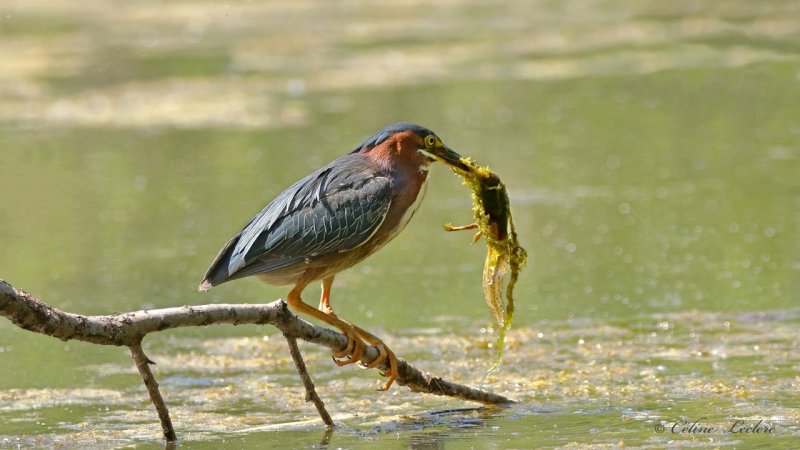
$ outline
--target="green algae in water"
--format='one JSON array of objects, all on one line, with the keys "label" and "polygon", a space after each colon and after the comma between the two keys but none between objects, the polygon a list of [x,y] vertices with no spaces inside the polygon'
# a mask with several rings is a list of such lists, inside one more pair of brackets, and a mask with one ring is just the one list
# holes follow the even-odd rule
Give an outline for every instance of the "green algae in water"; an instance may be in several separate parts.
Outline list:
[{"label": "green algae in water", "polygon": [[483,273],[483,289],[486,302],[493,314],[499,328],[496,344],[497,356],[485,375],[491,374],[501,365],[504,352],[505,338],[513,320],[514,306],[513,291],[518,279],[519,273],[527,262],[527,253],[519,244],[512,217],[507,189],[498,176],[487,167],[478,165],[468,158],[461,158],[462,167],[453,166],[452,170],[462,177],[472,193],[474,224],[458,227],[447,224],[444,229],[451,231],[478,228],[473,243],[483,236],[487,245],[487,253]]}]

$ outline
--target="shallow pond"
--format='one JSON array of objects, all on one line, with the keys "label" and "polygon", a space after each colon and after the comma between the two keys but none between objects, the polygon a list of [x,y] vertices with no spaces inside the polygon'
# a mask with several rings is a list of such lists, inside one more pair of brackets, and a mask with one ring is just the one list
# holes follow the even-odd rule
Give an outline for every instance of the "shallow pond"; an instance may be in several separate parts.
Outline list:
[{"label": "shallow pond", "polygon": [[[286,296],[286,290],[243,279],[198,295],[196,284],[221,245],[271,198],[299,177],[340,155],[385,124],[406,119],[431,127],[454,149],[492,167],[508,186],[520,239],[532,258],[517,287],[517,310],[502,369],[482,380],[494,356],[493,333],[479,283],[485,247],[469,244],[469,233],[443,233],[441,224],[470,221],[470,193],[445,167],[434,167],[425,202],[406,230],[380,253],[337,277],[332,301],[340,314],[382,336],[398,355],[435,374],[496,391],[521,402],[512,408],[490,409],[395,388],[387,393],[374,392],[380,381],[376,372],[334,367],[327,352],[310,345],[301,346],[320,394],[340,426],[328,434],[304,397],[285,347],[272,328],[220,326],[162,333],[145,340],[183,447],[370,447],[377,443],[391,448],[676,447],[796,448],[800,443],[800,302],[800,8],[789,2],[592,2],[398,2],[389,9],[352,2],[113,4],[91,1],[4,5],[0,19],[0,277],[59,308],[89,314],[218,302],[265,302]],[[159,426],[126,350],[58,340],[26,332],[0,319],[0,446],[161,447]]]}]

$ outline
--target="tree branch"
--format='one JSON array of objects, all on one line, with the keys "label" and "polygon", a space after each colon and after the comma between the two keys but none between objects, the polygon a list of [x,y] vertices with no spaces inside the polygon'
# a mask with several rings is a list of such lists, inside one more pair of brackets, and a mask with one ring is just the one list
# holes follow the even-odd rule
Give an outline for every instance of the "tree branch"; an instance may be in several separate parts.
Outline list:
[{"label": "tree branch", "polygon": [[325,407],[323,402],[316,392],[314,384],[309,375],[298,346],[296,338],[288,335],[284,335],[286,340],[297,371],[304,385],[306,392],[306,402],[313,402],[321,418],[327,427],[331,428],[335,426],[334,422]]},{"label": "tree branch", "polygon": [[168,409],[158,388],[158,384],[149,367],[152,362],[147,357],[142,348],[140,343],[129,347],[131,355],[137,367],[150,396],[151,400],[155,407],[159,417],[162,426],[162,430],[166,440],[171,443],[177,439]]},{"label": "tree branch", "polygon": [[[173,328],[219,324],[270,324],[281,330],[288,339],[302,339],[340,352],[347,346],[347,337],[339,332],[311,324],[292,313],[284,301],[279,300],[266,304],[220,304],[176,307],[124,313],[116,315],[88,316],[65,312],[50,306],[40,300],[0,279],[0,315],[4,316],[23,329],[55,337],[62,340],[79,340],[96,344],[125,346],[129,348],[162,420],[162,425],[167,441],[175,441],[174,430],[170,438],[164,419],[169,420],[167,409],[158,391],[158,385],[147,367],[147,359],[141,348],[141,341],[147,334]],[[515,403],[506,397],[432,376],[421,371],[402,359],[398,358],[398,375],[396,383],[413,391],[445,396],[487,404],[499,405]],[[362,355],[362,362],[370,362],[380,354],[375,347],[367,346]],[[385,364],[375,367],[379,370],[384,371],[390,369]]]}]

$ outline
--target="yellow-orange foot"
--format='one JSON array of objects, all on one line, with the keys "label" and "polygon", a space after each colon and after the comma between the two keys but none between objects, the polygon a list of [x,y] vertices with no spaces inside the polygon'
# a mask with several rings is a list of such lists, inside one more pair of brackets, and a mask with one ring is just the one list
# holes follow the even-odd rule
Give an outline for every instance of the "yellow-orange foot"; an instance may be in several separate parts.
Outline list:
[{"label": "yellow-orange foot", "polygon": [[344,350],[332,352],[334,362],[339,366],[342,366],[358,362],[360,359],[365,347],[364,341],[358,336],[356,331],[352,325],[351,325],[349,329],[340,330],[348,337],[348,343]]},{"label": "yellow-orange foot", "polygon": [[389,389],[398,375],[398,363],[395,354],[384,344],[382,340],[358,327],[355,328],[359,335],[368,343],[373,346],[378,350],[379,354],[376,358],[369,362],[360,364],[363,367],[368,369],[376,367],[385,362],[390,368],[386,371],[382,371],[381,375],[389,379],[377,390],[381,391],[385,391]]}]

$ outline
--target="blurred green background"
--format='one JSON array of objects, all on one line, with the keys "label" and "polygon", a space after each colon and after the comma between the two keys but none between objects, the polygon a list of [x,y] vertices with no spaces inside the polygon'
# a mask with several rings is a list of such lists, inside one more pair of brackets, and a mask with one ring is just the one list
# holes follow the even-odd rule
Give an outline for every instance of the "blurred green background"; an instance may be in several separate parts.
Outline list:
[{"label": "blurred green background", "polygon": [[[0,277],[67,311],[94,314],[213,302],[269,302],[288,292],[247,279],[199,295],[194,289],[219,248],[277,193],[310,171],[339,156],[384,125],[406,119],[433,129],[452,148],[493,168],[508,186],[520,240],[531,258],[517,288],[517,311],[506,366],[485,386],[524,401],[526,406],[507,412],[409,420],[390,417],[464,405],[439,399],[423,399],[396,387],[390,395],[371,393],[377,374],[334,369],[323,351],[310,346],[318,384],[335,388],[320,394],[361,413],[334,434],[332,444],[355,448],[378,440],[400,446],[476,446],[661,445],[669,438],[700,445],[698,436],[654,434],[653,423],[672,421],[683,398],[683,416],[725,423],[735,417],[757,418],[768,405],[782,432],[775,436],[713,436],[725,445],[787,445],[798,436],[798,296],[800,280],[800,4],[780,1],[670,2],[597,1],[333,2],[105,2],[6,1],[0,9]],[[485,246],[470,246],[468,233],[443,233],[441,224],[470,221],[470,192],[444,167],[434,167],[425,202],[405,232],[378,254],[336,278],[332,301],[341,315],[383,336],[396,352],[430,370],[477,384],[492,358],[490,324],[480,285]],[[0,443],[158,445],[158,428],[125,350],[62,342],[21,331],[0,320]],[[165,378],[195,445],[216,446],[249,423],[229,418],[254,417],[253,425],[309,418],[298,430],[269,432],[283,446],[307,446],[317,441],[320,428],[285,364],[254,371],[241,361],[265,359],[261,345],[275,345],[276,357],[287,358],[271,329],[226,326],[166,333],[149,340]],[[572,379],[600,358],[575,350],[591,337],[608,340],[640,359],[630,367],[619,353],[604,354],[608,367],[625,366],[613,379]],[[655,391],[611,394],[545,390],[540,383],[641,385],[651,370],[663,379]],[[755,389],[739,396],[722,393],[698,407],[691,382]],[[188,362],[214,351],[252,349],[239,360],[193,366]],[[263,404],[276,395],[264,386],[298,397],[297,404]],[[256,430],[235,441],[237,446],[258,447],[264,438]],[[117,395],[116,420],[102,409]],[[552,436],[548,422],[568,430]],[[305,294],[312,305],[318,293],[316,286]],[[255,384],[247,394],[235,385]]]}]

